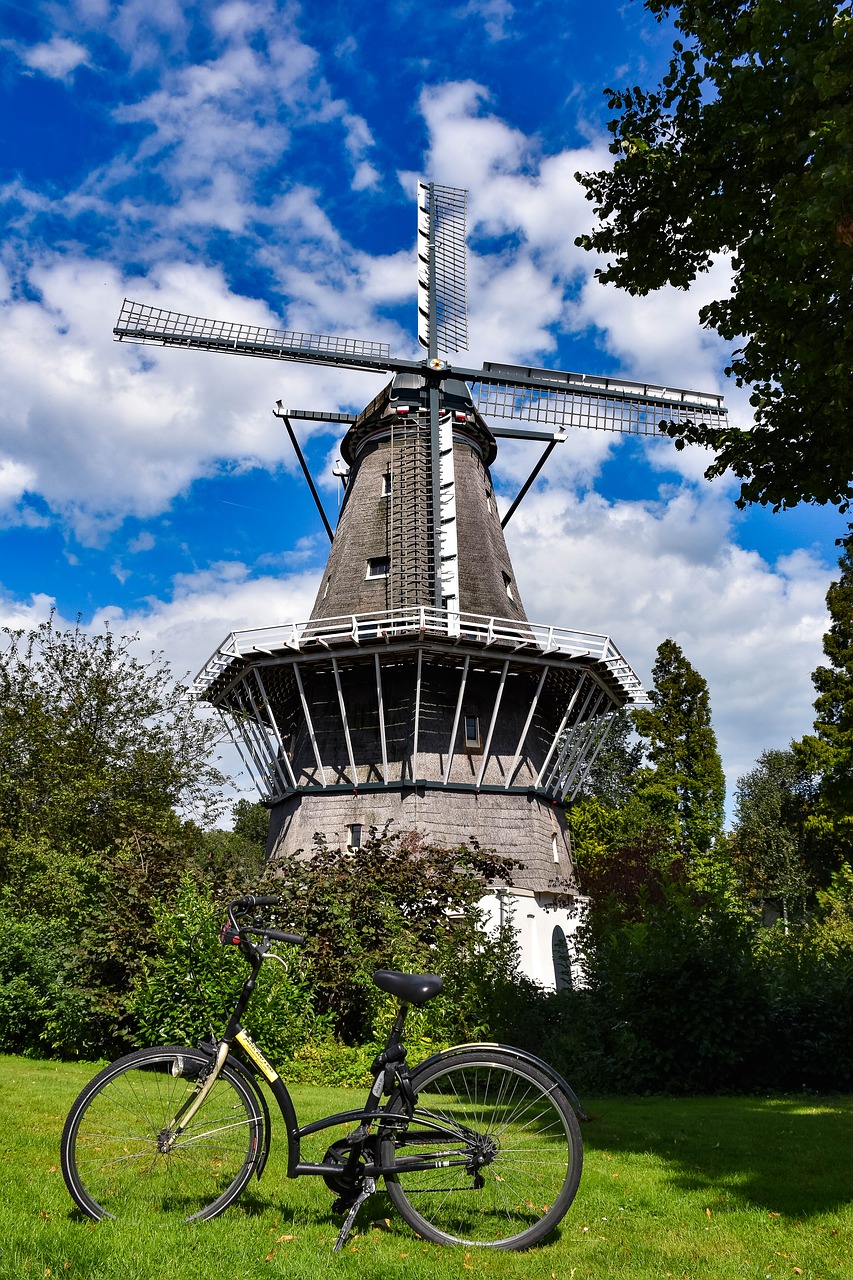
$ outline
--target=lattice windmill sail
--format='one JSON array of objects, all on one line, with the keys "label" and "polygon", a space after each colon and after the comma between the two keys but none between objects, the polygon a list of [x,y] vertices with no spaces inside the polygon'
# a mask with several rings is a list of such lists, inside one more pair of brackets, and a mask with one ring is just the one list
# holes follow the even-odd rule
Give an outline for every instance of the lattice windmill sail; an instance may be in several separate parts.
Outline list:
[{"label": "lattice windmill sail", "polygon": [[418,340],[433,359],[440,350],[446,353],[468,350],[466,260],[466,191],[433,184],[420,183],[418,191]]},{"label": "lattice windmill sail", "polygon": [[[504,527],[567,427],[658,435],[660,424],[725,423],[722,397],[668,387],[516,365],[485,363],[477,370],[451,364],[446,357],[468,347],[465,248],[466,192],[422,183],[418,195],[418,338],[427,351],[422,361],[397,358],[381,343],[208,320],[125,301],[114,334],[121,340],[392,374],[391,380],[359,415],[275,407],[291,437],[332,544],[311,617],[233,634],[218,647],[196,679],[197,694],[217,708],[271,811],[269,856],[309,849],[316,830],[351,847],[386,820],[452,846],[477,840],[525,862],[512,887],[488,900],[497,916],[513,898],[525,971],[545,984],[562,981],[565,935],[572,932],[578,893],[562,804],[582,786],[618,709],[644,700],[642,684],[609,637],[528,620],[504,538]],[[331,529],[292,426],[293,419],[321,419],[344,425],[345,494],[335,531]],[[543,441],[544,452],[501,521],[490,477],[499,437]],[[484,415],[520,425],[490,426]]]}]

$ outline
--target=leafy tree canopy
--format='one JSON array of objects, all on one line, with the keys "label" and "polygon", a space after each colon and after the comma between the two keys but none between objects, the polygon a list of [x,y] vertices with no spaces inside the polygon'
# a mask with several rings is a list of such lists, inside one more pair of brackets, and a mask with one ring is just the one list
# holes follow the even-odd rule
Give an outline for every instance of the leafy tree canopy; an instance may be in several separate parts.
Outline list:
[{"label": "leafy tree canopy", "polygon": [[752,431],[668,428],[678,447],[696,441],[717,451],[708,477],[731,471],[742,480],[738,505],[761,503],[784,509],[802,501],[837,504],[844,511],[853,495],[853,437],[847,428],[853,389],[853,21],[849,0],[646,0],[646,7],[661,19],[673,13],[678,32],[668,73],[658,89],[607,89],[616,162],[612,170],[578,176],[600,220],[597,229],[577,242],[609,257],[599,277],[640,296],[667,284],[684,289],[721,254],[731,256],[734,269],[732,294],[707,304],[699,313],[702,323],[737,345],[726,373],[751,388],[756,423]]},{"label": "leafy tree canopy", "polygon": [[238,800],[233,807],[233,829],[238,835],[257,847],[261,853],[265,854],[270,821],[270,809],[259,801],[252,802],[244,798]]},{"label": "leafy tree canopy", "polygon": [[6,837],[45,838],[59,848],[92,851],[128,844],[144,854],[157,833],[175,829],[177,807],[204,825],[216,815],[223,776],[210,759],[215,727],[201,719],[185,688],[174,682],[167,664],[155,653],[144,663],[131,654],[133,637],[116,636],[109,630],[90,636],[79,626],[64,631],[56,628],[52,618],[29,632],[0,629],[0,833]]},{"label": "leafy tree canopy", "polygon": [[[91,636],[79,626],[63,630],[50,619],[29,632],[0,630],[0,904],[15,923],[17,942],[9,944],[0,985],[5,991],[38,987],[43,1006],[42,1026],[52,1045],[67,1053],[120,1042],[126,1032],[127,990],[154,942],[151,932],[155,897],[174,894],[185,867],[221,886],[247,861],[255,870],[261,860],[251,845],[230,833],[205,833],[200,829],[217,815],[224,778],[211,758],[215,732],[157,654],[142,662],[132,652],[133,640],[108,631]],[[30,941],[51,955],[37,968]]]},{"label": "leafy tree canopy", "polygon": [[821,776],[818,798],[810,819],[810,826],[814,832],[834,845],[838,855],[853,862],[853,528],[843,542],[843,553],[839,561],[840,577],[830,585],[826,600],[832,624],[824,636],[823,646],[829,665],[818,667],[811,676],[816,689],[814,732],[793,745],[802,767]]},{"label": "leafy tree canopy", "polygon": [[753,769],[739,779],[737,787],[736,823],[731,842],[733,861],[747,894],[760,899],[786,900],[790,898],[804,900],[814,889],[814,866],[809,854],[813,842],[806,838],[806,826],[815,795],[816,781],[805,769],[793,751],[769,750],[762,753]]}]

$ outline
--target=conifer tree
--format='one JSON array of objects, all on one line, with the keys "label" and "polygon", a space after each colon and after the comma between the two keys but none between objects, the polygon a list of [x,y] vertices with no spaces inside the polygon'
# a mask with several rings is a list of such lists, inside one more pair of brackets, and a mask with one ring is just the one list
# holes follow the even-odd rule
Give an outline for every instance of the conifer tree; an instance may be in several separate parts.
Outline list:
[{"label": "conifer tree", "polygon": [[667,638],[659,646],[653,672],[653,687],[649,695],[652,706],[632,713],[638,734],[648,740],[646,755],[651,768],[644,771],[637,790],[661,824],[672,832],[677,848],[689,860],[708,852],[723,832],[725,788],[723,770],[711,721],[710,702],[706,681],[687,659],[676,641]]}]

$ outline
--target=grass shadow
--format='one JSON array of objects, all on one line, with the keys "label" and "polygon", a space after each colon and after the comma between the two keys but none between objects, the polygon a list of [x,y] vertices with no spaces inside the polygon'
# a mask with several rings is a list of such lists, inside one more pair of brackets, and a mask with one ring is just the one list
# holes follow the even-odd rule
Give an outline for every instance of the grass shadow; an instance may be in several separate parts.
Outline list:
[{"label": "grass shadow", "polygon": [[672,1185],[686,1192],[706,1190],[731,1201],[796,1218],[839,1210],[853,1199],[850,1179],[853,1145],[853,1098],[810,1099],[692,1098],[688,1099],[606,1099],[595,1105],[593,1122],[583,1126],[584,1142],[588,1150],[656,1155],[662,1161]]}]

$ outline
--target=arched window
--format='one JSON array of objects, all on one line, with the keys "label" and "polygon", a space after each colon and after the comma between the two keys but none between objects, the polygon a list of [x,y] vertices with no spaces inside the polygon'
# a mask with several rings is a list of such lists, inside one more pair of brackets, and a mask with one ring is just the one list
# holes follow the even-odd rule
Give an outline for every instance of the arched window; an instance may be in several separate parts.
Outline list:
[{"label": "arched window", "polygon": [[553,928],[552,937],[552,957],[554,966],[555,986],[557,991],[571,989],[572,985],[571,963],[568,945],[564,931],[561,926],[557,925]]}]

